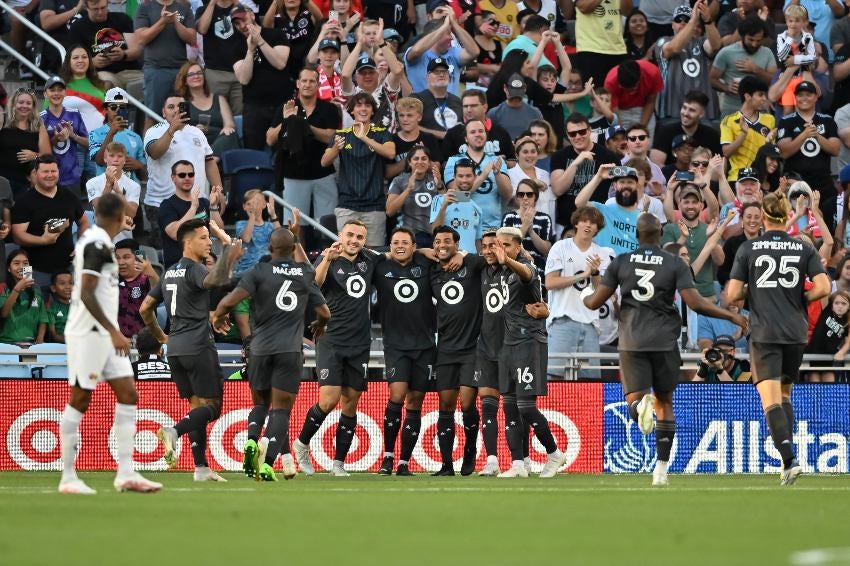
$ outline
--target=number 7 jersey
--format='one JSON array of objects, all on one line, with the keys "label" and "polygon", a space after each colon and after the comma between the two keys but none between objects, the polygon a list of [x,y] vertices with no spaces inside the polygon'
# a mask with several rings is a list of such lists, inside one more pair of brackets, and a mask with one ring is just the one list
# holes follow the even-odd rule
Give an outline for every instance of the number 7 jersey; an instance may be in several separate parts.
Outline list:
[{"label": "number 7 jersey", "polygon": [[807,303],[804,289],[805,279],[825,272],[815,249],[807,243],[792,238],[782,231],[770,231],[757,238],[744,242],[737,251],[730,277],[748,284],[749,318],[750,337],[752,341],[782,344],[803,344],[807,342],[808,330]]},{"label": "number 7 jersey", "polygon": [[681,331],[681,317],[674,303],[675,291],[694,287],[692,274],[688,265],[678,256],[665,252],[656,246],[642,246],[635,250],[619,255],[608,268],[602,278],[602,284],[612,289],[621,288],[621,305],[619,319],[619,336],[618,349],[622,351],[669,351],[678,349],[677,340]]}]

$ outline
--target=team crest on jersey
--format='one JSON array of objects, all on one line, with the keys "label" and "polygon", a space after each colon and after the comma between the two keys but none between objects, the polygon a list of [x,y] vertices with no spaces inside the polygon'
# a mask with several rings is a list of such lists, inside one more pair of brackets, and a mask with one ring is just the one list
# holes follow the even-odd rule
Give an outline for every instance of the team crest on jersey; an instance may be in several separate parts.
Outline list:
[{"label": "team crest on jersey", "polygon": [[411,275],[416,278],[418,278],[422,276],[422,271],[420,267],[416,266],[411,269]]},{"label": "team crest on jersey", "polygon": [[462,278],[466,277],[467,273],[467,271],[466,267],[463,267],[462,269],[458,271],[458,277]]},{"label": "team crest on jersey", "polygon": [[365,273],[367,270],[367,266],[366,262],[358,262],[357,265],[358,269],[362,272]]},{"label": "team crest on jersey", "polygon": [[321,369],[319,373],[320,380],[326,380],[328,376],[329,372],[329,370],[327,369]]},{"label": "team crest on jersey", "polygon": [[396,368],[392,367],[394,368],[389,368],[387,371],[387,378],[391,378],[394,377]]},{"label": "team crest on jersey", "polygon": [[131,289],[130,293],[130,297],[134,299],[140,299],[142,295],[142,291],[140,287],[135,287]]},{"label": "team crest on jersey", "polygon": [[95,381],[98,379],[98,375],[96,373],[92,373],[88,376],[91,381]]}]

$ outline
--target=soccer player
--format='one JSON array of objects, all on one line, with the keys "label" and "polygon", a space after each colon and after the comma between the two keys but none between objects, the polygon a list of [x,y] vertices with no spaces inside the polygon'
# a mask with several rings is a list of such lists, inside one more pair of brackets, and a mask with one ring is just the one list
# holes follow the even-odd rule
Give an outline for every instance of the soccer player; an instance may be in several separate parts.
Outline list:
[{"label": "soccer player", "polygon": [[676,429],[672,404],[673,393],[678,382],[681,360],[677,340],[681,332],[681,318],[674,304],[674,295],[677,290],[688,308],[707,316],[728,320],[738,325],[746,332],[747,320],[739,314],[723,309],[701,297],[695,288],[690,269],[680,257],[663,251],[660,247],[661,227],[657,218],[645,212],[638,217],[637,226],[638,249],[620,255],[611,263],[594,293],[584,298],[585,307],[598,310],[619,286],[622,295],[619,319],[619,351],[623,390],[629,407],[629,413],[646,435],[655,428],[657,457],[652,486],[668,485],[667,472],[670,453]]},{"label": "soccer player", "polygon": [[[212,335],[209,317],[209,289],[224,286],[229,282],[235,264],[241,256],[242,248],[239,240],[225,247],[215,267],[209,272],[203,263],[211,250],[211,242],[205,219],[189,219],[179,226],[176,239],[182,247],[182,258],[165,272],[161,280],[145,299],[139,311],[146,325],[161,343],[168,342],[168,359],[173,379],[180,397],[188,400],[192,410],[173,427],[161,427],[156,434],[164,446],[164,459],[171,469],[177,465],[176,443],[178,438],[185,434],[189,436],[195,468],[194,481],[227,481],[210,468],[206,459],[207,425],[221,414],[223,391],[223,377]],[[170,335],[166,336],[158,324],[155,313],[159,302],[165,302],[170,320]]]},{"label": "soccer player", "polygon": [[[330,318],[330,312],[318,287],[314,282],[315,270],[302,253],[293,255],[298,245],[293,232],[286,228],[277,228],[271,235],[269,245],[271,261],[258,264],[243,274],[236,288],[220,301],[213,316],[213,325],[218,332],[227,331],[230,324],[228,313],[244,299],[251,297],[253,329],[248,374],[254,406],[249,415],[248,440],[245,447],[245,474],[266,481],[277,481],[273,467],[278,455],[282,452],[283,474],[285,479],[293,479],[296,474],[295,461],[290,453],[289,436],[290,413],[299,390],[303,365],[302,342],[306,309],[311,306],[316,320],[312,326],[316,337],[321,335]],[[257,442],[269,405],[271,409],[265,435]]]},{"label": "soccer player", "polygon": [[121,334],[118,325],[118,283],[117,266],[112,240],[123,228],[125,200],[114,193],[101,198],[96,209],[96,225],[85,232],[77,241],[73,262],[75,280],[79,283],[74,286],[68,321],[65,330],[68,355],[68,372],[71,395],[62,417],[60,431],[63,471],[58,489],[59,493],[92,495],[97,492],[76,476],[75,460],[80,440],[79,430],[81,421],[91,399],[92,392],[102,379],[108,382],[116,397],[114,428],[117,446],[118,470],[113,485],[117,491],[153,492],[161,489],[162,484],[148,480],[133,470],[133,453],[138,395],[135,388],[132,369],[129,359],[130,341]]},{"label": "soccer player", "polygon": [[[416,253],[415,234],[408,228],[397,228],[392,232],[389,257],[379,262],[374,273],[374,284],[377,291],[384,345],[385,370],[390,394],[384,417],[384,455],[378,474],[391,476],[393,469],[395,444],[400,430],[402,435],[400,455],[396,475],[411,476],[408,463],[418,438],[421,426],[421,410],[426,391],[431,390],[436,353],[435,345],[436,319],[430,284],[430,273],[433,263],[421,254]],[[405,405],[405,418],[402,424],[402,404]]]},{"label": "soccer player", "polygon": [[[828,295],[831,287],[830,281],[823,268],[816,250],[806,243],[792,238],[786,233],[786,225],[791,207],[785,195],[779,192],[766,195],[762,202],[764,234],[744,243],[737,252],[727,287],[727,302],[748,297],[751,328],[749,339],[750,356],[753,379],[760,397],[772,439],[782,459],[781,485],[792,485],[803,471],[793,452],[793,430],[794,414],[790,396],[792,383],[797,379],[807,341],[807,305]],[[812,281],[812,288],[804,292],[807,277]]]}]

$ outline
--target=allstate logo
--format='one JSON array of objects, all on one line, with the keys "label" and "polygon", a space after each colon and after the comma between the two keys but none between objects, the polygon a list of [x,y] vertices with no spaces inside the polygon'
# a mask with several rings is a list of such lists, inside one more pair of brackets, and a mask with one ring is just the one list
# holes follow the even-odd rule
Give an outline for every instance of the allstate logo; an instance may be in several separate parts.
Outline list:
[{"label": "allstate logo", "polygon": [[656,458],[654,442],[654,435],[644,435],[629,415],[628,406],[624,400],[606,405],[604,409],[604,427],[605,433],[604,456],[604,471],[610,473],[632,473],[649,472],[653,470]]}]

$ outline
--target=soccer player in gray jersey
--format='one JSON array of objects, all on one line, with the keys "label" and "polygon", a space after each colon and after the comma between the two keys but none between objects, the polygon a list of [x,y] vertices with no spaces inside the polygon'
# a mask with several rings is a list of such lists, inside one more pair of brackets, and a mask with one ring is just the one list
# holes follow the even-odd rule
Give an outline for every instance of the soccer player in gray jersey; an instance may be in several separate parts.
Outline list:
[{"label": "soccer player in gray jersey", "polygon": [[[242,253],[241,242],[237,240],[224,248],[222,255],[212,271],[208,272],[203,262],[212,249],[209,232],[203,219],[191,219],[178,227],[177,240],[182,246],[183,254],[180,260],[167,270],[158,284],[145,299],[140,309],[140,314],[148,328],[161,343],[168,342],[168,357],[173,379],[180,397],[188,400],[192,410],[173,427],[161,427],[156,434],[164,446],[164,458],[169,467],[177,466],[176,444],[179,437],[185,434],[189,436],[195,468],[194,481],[227,481],[209,467],[206,456],[207,425],[221,414],[223,390],[223,377],[212,335],[209,317],[209,289],[228,284],[234,267]],[[170,333],[167,337],[158,324],[155,313],[160,302],[165,302],[170,320]]]},{"label": "soccer player in gray jersey", "polygon": [[[750,355],[753,379],[760,397],[772,439],[783,461],[780,485],[792,485],[802,471],[793,451],[793,433],[794,415],[791,400],[791,384],[797,379],[808,336],[808,303],[829,295],[831,285],[816,250],[806,243],[788,236],[786,226],[791,207],[783,193],[772,193],[764,197],[762,204],[764,235],[743,243],[737,252],[726,291],[728,302],[748,297],[751,333],[749,337]],[[805,291],[806,277],[811,280],[812,288]]]},{"label": "soccer player in gray jersey", "polygon": [[667,468],[676,428],[672,403],[673,393],[678,382],[681,360],[677,342],[681,329],[681,317],[673,302],[677,289],[688,308],[706,316],[728,320],[738,325],[746,332],[748,322],[741,315],[721,308],[703,299],[695,289],[690,269],[680,257],[663,251],[660,247],[661,225],[657,218],[647,213],[639,215],[637,226],[638,249],[618,256],[607,269],[598,288],[583,300],[588,309],[599,309],[619,286],[622,298],[619,319],[619,350],[622,384],[632,419],[636,421],[644,434],[650,434],[655,427],[657,459],[653,475],[653,486],[667,486]]},{"label": "soccer player in gray jersey", "polygon": [[[248,374],[254,406],[249,416],[249,439],[246,444],[245,455],[252,456],[247,463],[246,474],[265,481],[277,481],[273,468],[278,455],[282,453],[284,479],[293,479],[296,474],[295,461],[290,453],[289,438],[290,413],[300,386],[303,357],[302,351],[305,316],[308,307],[312,307],[314,337],[320,337],[330,318],[330,312],[320,291],[314,281],[315,269],[306,260],[292,232],[286,228],[278,228],[271,235],[269,246],[271,261],[258,264],[243,275],[236,288],[219,302],[213,317],[214,329],[223,333],[229,329],[229,312],[241,301],[250,297],[253,328]],[[259,435],[269,403],[271,408],[265,434],[257,443],[254,439]]]}]

